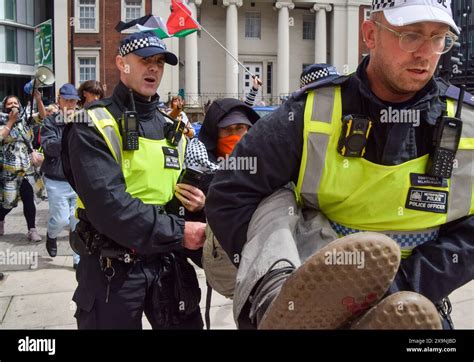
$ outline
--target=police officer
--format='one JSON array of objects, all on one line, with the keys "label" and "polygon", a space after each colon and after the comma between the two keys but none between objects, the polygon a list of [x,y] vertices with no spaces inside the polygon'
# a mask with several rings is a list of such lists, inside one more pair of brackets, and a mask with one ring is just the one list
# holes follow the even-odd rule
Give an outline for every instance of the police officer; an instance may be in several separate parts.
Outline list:
[{"label": "police officer", "polygon": [[[362,24],[362,34],[370,53],[351,76],[338,77],[333,68],[325,65],[315,65],[304,74],[302,88],[272,114],[258,122],[234,149],[233,157],[255,157],[258,161],[258,174],[234,170],[219,171],[213,180],[206,203],[208,222],[222,246],[239,268],[234,303],[234,316],[240,327],[287,328],[339,328],[377,303],[388,292],[386,308],[394,319],[375,328],[407,328],[394,306],[398,299],[430,312],[421,328],[441,328],[433,314],[433,303],[438,305],[447,328],[450,303],[442,300],[453,291],[473,279],[474,233],[473,157],[474,119],[473,103],[465,100],[462,111],[462,134],[456,122],[450,123],[445,135],[441,136],[440,129],[447,126],[444,115],[453,117],[459,90],[433,77],[440,56],[452,47],[458,29],[452,18],[450,1],[426,0],[373,0],[371,18]],[[308,220],[325,217],[318,225],[320,234],[299,243],[286,221],[293,217],[296,204],[283,208],[284,191],[274,192],[291,181],[296,185],[296,194]],[[365,255],[365,266],[350,269],[343,265],[329,267],[332,255],[345,255],[346,250]],[[399,266],[393,245],[386,239],[382,240],[379,233],[384,233],[397,242],[403,258]],[[317,244],[332,232],[342,238],[320,249]],[[437,172],[453,165],[452,158],[457,146],[456,165],[448,177]],[[439,162],[433,156],[445,149],[447,161],[434,168],[429,166]],[[356,240],[347,238],[358,231],[377,231]],[[414,324],[415,318],[408,317],[404,320]],[[324,250],[330,258],[319,255]]]},{"label": "police officer", "polygon": [[[202,328],[203,324],[199,308],[200,292],[195,271],[183,255],[184,250],[196,250],[203,246],[205,224],[197,222],[186,222],[182,217],[166,213],[166,204],[173,198],[183,163],[185,140],[176,129],[175,124],[169,123],[158,110],[159,98],[156,92],[162,78],[165,64],[177,65],[177,56],[167,50],[165,44],[152,33],[140,32],[131,35],[122,40],[116,60],[116,65],[120,72],[120,80],[111,97],[91,104],[87,110],[76,115],[74,122],[67,127],[63,139],[63,160],[65,173],[78,195],[78,211],[79,223],[76,230],[80,239],[74,238],[74,246],[82,255],[77,272],[78,286],[73,298],[77,305],[76,317],[79,329],[141,329],[143,311],[153,328],[189,329]],[[196,188],[188,188],[182,199],[187,210],[195,210],[203,207],[204,194]]]}]

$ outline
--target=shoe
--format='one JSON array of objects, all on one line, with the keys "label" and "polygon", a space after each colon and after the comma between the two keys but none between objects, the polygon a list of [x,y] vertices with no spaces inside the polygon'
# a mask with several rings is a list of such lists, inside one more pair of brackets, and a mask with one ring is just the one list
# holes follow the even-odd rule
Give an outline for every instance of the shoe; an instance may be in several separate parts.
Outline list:
[{"label": "shoe", "polygon": [[4,275],[1,271],[0,274],[0,281],[4,279]]},{"label": "shoe", "polygon": [[334,241],[323,248],[309,258],[286,279],[279,293],[265,312],[261,321],[258,325],[258,329],[337,329],[354,320],[383,297],[393,281],[400,263],[401,254],[400,249],[395,241],[383,234],[370,232],[352,234]]},{"label": "shoe", "polygon": [[440,316],[434,304],[425,297],[417,293],[403,291],[388,296],[371,309],[356,322],[351,327],[351,329],[382,329],[389,330],[412,329],[442,329],[442,324]]},{"label": "shoe", "polygon": [[50,238],[48,234],[47,233],[46,248],[49,255],[49,256],[54,257],[57,255],[57,238]]},{"label": "shoe", "polygon": [[0,221],[0,236],[3,235],[4,235],[4,227],[5,221]]},{"label": "shoe", "polygon": [[29,228],[28,235],[27,234],[29,241],[36,242],[40,242],[42,239],[38,232],[37,232],[36,228],[31,228],[30,230]]}]

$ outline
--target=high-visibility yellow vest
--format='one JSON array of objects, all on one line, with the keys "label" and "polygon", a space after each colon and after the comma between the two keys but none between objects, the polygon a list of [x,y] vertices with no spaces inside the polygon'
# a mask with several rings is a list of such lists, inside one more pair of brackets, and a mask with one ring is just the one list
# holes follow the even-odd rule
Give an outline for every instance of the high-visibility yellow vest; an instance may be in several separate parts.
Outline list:
[{"label": "high-visibility yellow vest", "polygon": [[[87,110],[89,118],[103,137],[111,153],[121,167],[124,177],[127,191],[131,196],[140,199],[144,204],[165,205],[173,198],[177,181],[183,166],[186,142],[183,136],[177,147],[172,147],[166,139],[160,140],[153,140],[139,137],[139,150],[133,151],[122,151],[122,138],[116,121],[110,112],[104,107],[99,107]],[[77,206],[86,210],[86,205],[78,198]]]},{"label": "high-visibility yellow vest", "polygon": [[[360,231],[374,231],[386,234],[398,242],[402,250],[402,256],[407,257],[415,246],[437,238],[439,227],[446,223],[474,213],[474,110],[468,106],[463,108],[463,128],[452,177],[448,180],[441,180],[439,185],[420,185],[412,180],[413,176],[424,178],[428,154],[398,165],[388,166],[373,163],[363,158],[344,157],[338,153],[337,148],[342,126],[342,112],[341,89],[337,86],[318,89],[309,92],[305,106],[303,151],[297,188],[297,198],[307,207],[314,208],[323,212],[337,233],[341,236]],[[455,103],[447,98],[447,109],[449,117],[454,115]]]}]

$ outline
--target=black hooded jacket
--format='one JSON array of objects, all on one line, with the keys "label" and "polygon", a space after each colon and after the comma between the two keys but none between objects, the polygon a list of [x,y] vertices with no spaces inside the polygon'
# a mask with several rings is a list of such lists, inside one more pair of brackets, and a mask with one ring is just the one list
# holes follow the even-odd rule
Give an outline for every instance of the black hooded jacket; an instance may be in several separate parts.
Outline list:
[{"label": "black hooded jacket", "polygon": [[[260,201],[291,181],[297,183],[302,155],[304,114],[306,92],[296,92],[277,110],[257,123],[234,149],[233,156],[256,157],[258,172],[254,174],[232,170],[222,170],[215,175],[206,200],[206,213],[209,223],[222,246],[233,261],[235,255],[239,255],[246,241],[249,222]],[[369,138],[365,158],[372,162],[387,165],[396,165],[431,152],[434,126],[446,106],[443,96],[448,88],[447,84],[433,79],[409,101],[399,104],[389,104],[378,99],[371,91],[365,71],[369,59],[365,59],[359,66],[357,72],[341,83],[343,115],[352,114],[369,115],[375,122]],[[439,238],[416,247],[410,257],[403,260],[391,291],[410,290],[421,293],[433,301],[437,302],[474,278],[474,215],[441,226]],[[410,124],[380,123],[380,110],[389,106],[398,109],[420,109],[420,127],[414,127]],[[453,255],[457,255],[457,263],[452,262]]]},{"label": "black hooded jacket", "polygon": [[[208,154],[209,161],[217,164],[217,153],[216,155],[218,136],[218,124],[226,115],[235,110],[239,110],[246,113],[250,122],[254,124],[260,119],[259,115],[250,107],[244,103],[236,99],[230,98],[224,98],[222,99],[216,99],[210,106],[205,116],[198,138],[205,146]],[[214,175],[212,174],[208,174],[200,187],[206,195],[207,194],[209,186]]]},{"label": "black hooded jacket", "polygon": [[250,107],[244,103],[236,99],[230,98],[225,98],[223,99],[218,99],[213,102],[206,113],[202,126],[199,133],[199,140],[205,145],[208,152],[208,157],[211,162],[217,163],[217,157],[216,153],[218,137],[218,123],[228,114],[232,111],[237,110],[245,112],[249,120],[253,125],[261,117]]}]

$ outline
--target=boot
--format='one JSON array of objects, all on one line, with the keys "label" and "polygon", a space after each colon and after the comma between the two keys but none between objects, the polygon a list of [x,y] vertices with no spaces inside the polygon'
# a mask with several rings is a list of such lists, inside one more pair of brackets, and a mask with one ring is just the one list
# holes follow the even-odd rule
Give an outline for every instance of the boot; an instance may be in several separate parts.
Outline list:
[{"label": "boot", "polygon": [[432,302],[425,297],[417,293],[404,291],[388,296],[371,309],[350,327],[353,329],[442,329],[442,323],[436,307]]},{"label": "boot", "polygon": [[51,257],[55,257],[57,254],[57,238],[50,238],[48,234],[47,235],[46,248],[48,253]]},{"label": "boot", "polygon": [[42,239],[38,232],[36,228],[31,228],[30,230],[29,228],[28,235],[27,234],[29,241],[36,242],[40,242]]},{"label": "boot", "polygon": [[320,250],[309,258],[286,279],[279,293],[269,306],[258,325],[258,329],[338,329],[355,319],[372,306],[385,295],[395,276],[400,263],[400,249],[396,242],[382,234],[370,232],[351,234],[336,240]]}]

